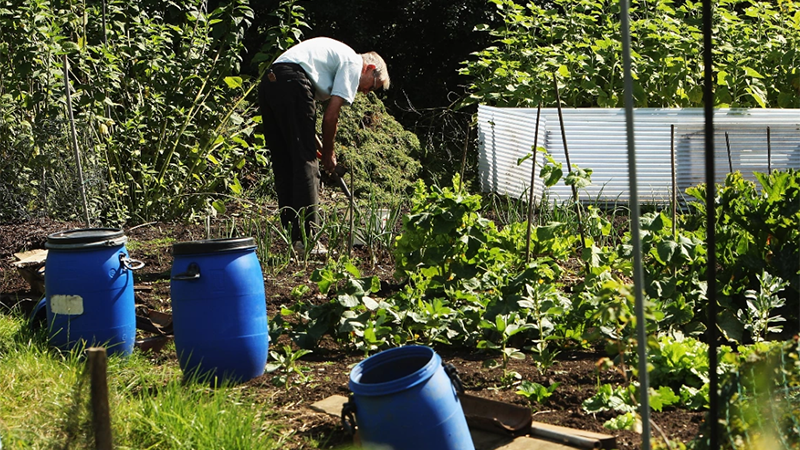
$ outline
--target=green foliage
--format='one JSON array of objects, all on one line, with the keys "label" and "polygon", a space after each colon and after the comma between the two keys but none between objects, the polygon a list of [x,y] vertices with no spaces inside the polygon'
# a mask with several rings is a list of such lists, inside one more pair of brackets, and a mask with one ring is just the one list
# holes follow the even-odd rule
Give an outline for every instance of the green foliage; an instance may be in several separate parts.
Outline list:
[{"label": "green foliage", "polygon": [[779,315],[773,315],[773,311],[784,306],[785,300],[777,295],[789,284],[778,277],[772,277],[767,271],[757,277],[761,285],[759,291],[751,290],[745,291],[747,310],[737,310],[737,317],[744,325],[745,330],[749,332],[754,342],[762,342],[768,334],[782,332],[782,326],[773,325],[787,320]]},{"label": "green foliage", "polygon": [[397,238],[395,249],[396,272],[399,277],[405,277],[411,271],[432,270],[439,284],[457,277],[470,278],[476,274],[478,265],[483,262],[478,258],[480,251],[487,246],[496,232],[494,224],[478,214],[480,207],[480,196],[470,195],[460,188],[457,175],[453,182],[453,188],[426,187],[422,181],[417,182],[412,200],[410,213],[403,218],[403,234]]},{"label": "green foliage", "polygon": [[[364,335],[373,338],[368,346],[368,350],[376,350],[381,342],[375,334],[384,318],[385,312],[377,311],[381,305],[368,295],[379,290],[380,284],[376,276],[361,277],[359,270],[346,258],[342,258],[338,261],[331,260],[323,268],[314,270],[309,280],[316,283],[321,293],[333,297],[328,301],[319,305],[310,305],[300,302],[288,309],[284,308],[281,314],[287,316],[298,315],[302,322],[289,327],[292,339],[303,349],[313,349],[324,335],[328,334],[344,342],[354,341],[359,349]],[[286,326],[282,321],[277,327]]]},{"label": "green foliage", "polygon": [[[767,343],[738,348],[739,352],[726,355],[719,360],[733,367],[720,378],[719,418],[726,426],[721,427],[720,448],[725,450],[759,448],[796,448],[800,443],[800,389],[800,349],[796,338],[790,341]],[[708,421],[701,425],[698,439],[693,442],[693,449],[702,450],[710,448],[708,440]]]},{"label": "green foliage", "polygon": [[523,396],[533,403],[545,404],[547,400],[555,391],[560,384],[559,382],[552,383],[548,388],[540,384],[526,380],[524,380],[519,385],[516,392],[519,395]]},{"label": "green foliage", "polygon": [[[494,38],[494,44],[473,54],[473,59],[464,63],[460,73],[471,78],[472,101],[500,106],[521,106],[534,107],[541,102],[547,106],[555,103],[554,74],[558,79],[561,100],[571,107],[621,107],[623,99],[622,48],[620,38],[620,3],[609,0],[557,0],[544,6],[533,2],[523,5],[511,0],[491,0],[506,23],[501,27],[478,26],[475,31],[486,32]],[[800,73],[797,68],[800,60],[800,4],[789,1],[724,0],[715,4],[714,29],[716,106],[753,107],[800,107]],[[631,1],[631,21],[630,25],[635,106],[641,107],[696,107],[702,105],[702,10],[698,1],[674,2],[669,0]]]},{"label": "green foliage", "polygon": [[[238,75],[243,35],[253,15],[244,0],[231,1],[209,12],[202,0],[153,6],[144,1],[106,3],[106,21],[102,22],[102,3],[96,1],[60,4],[21,0],[0,10],[0,25],[4,30],[0,44],[0,89],[4,113],[0,119],[0,126],[13,138],[0,144],[0,175],[18,199],[7,213],[16,216],[43,209],[62,218],[77,218],[81,209],[69,124],[65,117],[65,82],[71,86],[76,131],[90,204],[90,215],[94,221],[111,224],[205,214],[215,195],[241,195],[246,175],[266,165],[262,140],[255,135],[254,105],[248,100],[257,80]],[[70,66],[69,79],[64,78],[65,57]]]},{"label": "green foliage", "polygon": [[[260,40],[261,44],[260,51],[251,59],[250,64],[259,66],[258,74],[262,72],[264,68],[269,66],[281,53],[300,41],[303,34],[303,29],[308,29],[309,25],[305,22],[305,8],[298,4],[298,0],[283,0],[278,2],[277,8],[268,12],[272,25],[268,26]],[[257,10],[256,5],[252,7]]]},{"label": "green foliage", "polygon": [[675,328],[694,334],[700,333],[705,329],[703,312],[707,301],[705,276],[706,266],[706,252],[703,234],[681,230],[673,232],[673,220],[662,212],[644,214],[641,219],[641,243],[644,260],[645,292],[658,306],[665,316],[660,325],[666,329]]},{"label": "green foliage", "polygon": [[277,385],[281,385],[288,389],[290,385],[290,379],[293,374],[297,375],[301,379],[295,383],[305,384],[311,380],[311,376],[304,373],[308,371],[308,368],[299,365],[298,360],[313,351],[306,349],[301,349],[294,352],[289,344],[282,347],[282,353],[277,351],[269,351],[270,356],[274,361],[266,365],[266,373],[280,372],[273,376],[272,382]]},{"label": "green foliage", "polygon": [[[738,310],[749,311],[758,304],[752,301],[760,295],[765,299],[781,291],[762,288],[762,282],[768,274],[771,279],[779,278],[788,282],[786,286],[780,285],[773,288],[786,287],[780,298],[786,300],[785,304],[776,298],[760,302],[764,314],[771,314],[765,308],[789,311],[788,320],[792,321],[796,316],[796,309],[800,279],[796,276],[800,270],[800,173],[792,168],[785,171],[774,171],[770,174],[756,174],[758,184],[745,180],[739,171],[729,174],[722,185],[716,186],[716,249],[719,266],[718,275],[721,312],[718,320],[722,331],[728,339],[741,342],[749,338],[763,337],[765,330],[761,325],[754,327],[746,314],[739,315]],[[704,236],[707,219],[706,186],[701,185],[687,189],[687,193],[697,200],[691,204],[698,213],[687,222],[687,228],[694,231],[699,236]],[[745,330],[746,322],[749,328]]]}]

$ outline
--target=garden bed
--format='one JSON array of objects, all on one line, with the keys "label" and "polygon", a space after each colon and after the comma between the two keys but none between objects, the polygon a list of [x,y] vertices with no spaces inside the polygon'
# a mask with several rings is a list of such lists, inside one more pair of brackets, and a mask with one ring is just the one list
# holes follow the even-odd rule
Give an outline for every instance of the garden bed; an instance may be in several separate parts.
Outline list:
[{"label": "garden bed", "polygon": [[[603,428],[603,422],[615,416],[613,412],[586,414],[580,404],[595,393],[599,384],[624,382],[622,375],[612,370],[598,372],[597,363],[606,353],[578,349],[562,352],[553,365],[541,373],[531,361],[510,359],[507,369],[520,374],[520,378],[547,386],[560,383],[546,403],[531,405],[527,399],[517,394],[513,384],[503,380],[503,370],[486,368],[484,363],[494,357],[490,354],[441,346],[436,349],[443,359],[456,367],[468,393],[513,404],[532,406],[535,421],[615,435],[620,449],[638,449],[642,441],[639,434],[628,431],[611,432]],[[263,402],[274,414],[275,420],[282,424],[284,433],[293,433],[294,448],[306,448],[312,440],[321,448],[332,448],[350,441],[337,420],[309,409],[310,404],[335,394],[347,395],[348,375],[352,366],[365,358],[364,354],[342,351],[335,342],[326,337],[313,352],[301,358],[297,363],[303,374],[290,376],[287,387],[273,380],[275,374],[269,373],[244,383],[250,397]],[[136,302],[152,309],[169,312],[169,277],[172,242],[201,239],[206,235],[203,227],[161,223],[143,226],[126,231],[132,256],[145,262],[145,267],[136,273]],[[0,225],[0,268],[2,272],[2,299],[6,306],[32,296],[28,285],[15,271],[12,264],[13,253],[43,247],[48,233],[78,227],[76,223],[60,223],[41,220],[24,223]],[[279,270],[267,270],[265,286],[269,317],[298,301],[314,302],[325,300],[309,277],[314,269],[320,267],[321,262],[311,260],[307,264],[294,262]],[[662,412],[653,412],[652,419],[657,428],[657,436],[663,435],[672,440],[687,442],[694,438],[704,414],[680,409],[667,409]],[[385,255],[373,264],[360,264],[362,275],[374,275],[380,278],[382,289],[375,297],[390,296],[397,285],[394,279],[392,261]],[[154,364],[176,363],[174,347],[168,345],[161,356],[152,358]],[[312,288],[301,297],[293,296],[291,291],[300,284],[306,284]],[[366,254],[357,249],[354,254],[357,261],[370,261]],[[290,343],[284,336],[271,349]]]}]

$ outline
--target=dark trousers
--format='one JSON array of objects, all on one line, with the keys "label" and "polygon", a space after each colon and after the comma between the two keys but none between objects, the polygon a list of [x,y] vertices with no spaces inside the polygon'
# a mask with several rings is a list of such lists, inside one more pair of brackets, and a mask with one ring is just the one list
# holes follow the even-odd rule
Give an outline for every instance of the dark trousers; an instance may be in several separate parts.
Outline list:
[{"label": "dark trousers", "polygon": [[281,209],[281,221],[284,227],[292,229],[292,241],[301,240],[301,232],[298,218],[304,214],[305,219],[304,228],[307,236],[310,235],[311,226],[317,222],[317,208],[320,171],[316,154],[316,109],[314,101],[314,89],[301,67],[296,64],[275,64],[262,80],[259,89],[259,105],[262,116],[266,143],[269,148],[273,168],[278,204]]}]

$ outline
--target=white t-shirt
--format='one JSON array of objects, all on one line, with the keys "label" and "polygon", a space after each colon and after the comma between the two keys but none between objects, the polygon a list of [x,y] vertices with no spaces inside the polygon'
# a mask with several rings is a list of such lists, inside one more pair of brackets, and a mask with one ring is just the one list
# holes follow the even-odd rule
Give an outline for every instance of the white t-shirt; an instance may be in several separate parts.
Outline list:
[{"label": "white t-shirt", "polygon": [[322,101],[327,100],[333,95],[343,98],[348,105],[354,102],[358,87],[363,63],[362,57],[344,43],[329,38],[319,37],[304,41],[290,48],[275,60],[275,63],[297,63],[303,68],[315,89],[315,99]]}]

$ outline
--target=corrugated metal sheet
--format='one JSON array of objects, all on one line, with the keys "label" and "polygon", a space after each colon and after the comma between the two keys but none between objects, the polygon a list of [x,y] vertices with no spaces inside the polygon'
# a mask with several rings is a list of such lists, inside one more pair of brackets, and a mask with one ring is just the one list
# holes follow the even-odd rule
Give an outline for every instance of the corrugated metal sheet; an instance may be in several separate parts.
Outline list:
[{"label": "corrugated metal sheet", "polygon": [[[672,192],[671,129],[674,124],[675,163],[678,195],[682,196],[685,189],[705,181],[704,109],[667,109],[643,108],[634,111],[634,131],[640,203],[668,203]],[[772,169],[800,168],[800,109],[720,109],[715,111],[715,125],[716,181],[720,183],[731,169],[741,171],[745,177],[754,181],[753,172],[766,172],[768,163]],[[574,166],[593,169],[592,186],[580,191],[580,199],[608,203],[629,201],[629,194],[625,114],[623,109],[597,108],[563,108],[562,112],[570,162]],[[478,111],[479,167],[482,190],[519,197],[530,190],[531,158],[519,165],[518,161],[530,152],[533,144],[537,110],[529,108],[499,108],[480,105]],[[539,126],[539,144],[567,171],[565,154],[557,108],[542,108]],[[549,198],[564,202],[572,196],[571,188],[561,182],[548,190]],[[535,199],[541,199],[542,185],[537,168],[534,191]],[[767,130],[769,126],[771,155],[768,162]],[[726,142],[726,132],[730,146],[729,160]],[[539,155],[537,159],[540,166],[543,157]]]}]

